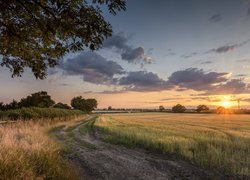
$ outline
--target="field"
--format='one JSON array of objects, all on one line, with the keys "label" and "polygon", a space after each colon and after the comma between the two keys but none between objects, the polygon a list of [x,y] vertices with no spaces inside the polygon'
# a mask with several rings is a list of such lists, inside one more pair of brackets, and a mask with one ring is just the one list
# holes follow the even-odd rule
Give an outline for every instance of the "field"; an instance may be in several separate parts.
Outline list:
[{"label": "field", "polygon": [[193,162],[197,165],[211,169],[218,169],[231,174],[250,175],[250,115],[237,115],[227,114],[223,115],[211,114],[192,114],[158,113],[142,113],[135,114],[113,114],[103,115],[96,120],[94,126],[104,132],[103,139],[108,142],[125,145],[129,147],[141,147],[163,153],[172,154],[186,160]]},{"label": "field", "polygon": [[[84,119],[84,115],[83,112],[70,110],[65,110],[50,108],[25,108],[21,109],[13,110],[2,112],[1,120],[6,120],[0,127],[0,179],[67,179],[78,179],[78,172],[74,170],[70,164],[59,154],[64,151],[64,147],[53,140],[50,136],[49,131],[58,125],[69,124],[75,121]],[[11,123],[7,122],[9,117],[13,117]]]}]

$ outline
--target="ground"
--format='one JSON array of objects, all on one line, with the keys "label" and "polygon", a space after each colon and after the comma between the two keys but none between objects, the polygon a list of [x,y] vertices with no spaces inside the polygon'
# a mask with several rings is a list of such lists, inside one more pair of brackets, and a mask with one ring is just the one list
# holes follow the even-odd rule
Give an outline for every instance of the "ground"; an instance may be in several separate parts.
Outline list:
[{"label": "ground", "polygon": [[114,180],[131,179],[142,179],[146,180],[159,179],[214,179],[235,179],[235,177],[229,177],[222,173],[202,168],[189,162],[184,161],[167,154],[161,154],[137,148],[130,149],[123,146],[110,144],[102,141],[101,138],[102,134],[92,126],[96,116],[92,115],[82,121],[76,123],[76,124],[69,127],[61,126],[53,130],[53,132],[57,139],[67,147],[68,151],[63,155],[78,166],[81,172],[81,179],[110,179]]}]

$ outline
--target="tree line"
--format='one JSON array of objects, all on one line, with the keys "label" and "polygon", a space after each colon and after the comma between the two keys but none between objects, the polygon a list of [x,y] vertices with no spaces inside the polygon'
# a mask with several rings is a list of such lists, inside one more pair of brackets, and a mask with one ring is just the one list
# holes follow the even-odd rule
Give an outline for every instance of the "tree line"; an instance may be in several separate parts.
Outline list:
[{"label": "tree line", "polygon": [[47,108],[54,107],[52,108],[69,109],[74,109],[81,110],[87,113],[91,112],[96,108],[98,104],[96,99],[85,99],[81,96],[79,96],[72,98],[71,102],[71,106],[68,105],[60,102],[56,103],[46,91],[40,91],[27,96],[28,97],[22,98],[19,102],[15,100],[12,101],[12,102],[5,104],[2,102],[0,102],[0,110],[4,111],[14,109],[18,109],[24,107],[34,107]]},{"label": "tree line", "polygon": [[[172,112],[178,113],[182,113],[186,111],[187,110],[186,107],[180,104],[176,104],[178,105],[173,106],[171,110],[172,110]],[[209,107],[205,105],[198,105],[196,109],[196,112],[200,113],[203,112],[207,112],[209,111]],[[159,108],[160,111],[165,111],[165,110],[164,106],[160,105]]]}]

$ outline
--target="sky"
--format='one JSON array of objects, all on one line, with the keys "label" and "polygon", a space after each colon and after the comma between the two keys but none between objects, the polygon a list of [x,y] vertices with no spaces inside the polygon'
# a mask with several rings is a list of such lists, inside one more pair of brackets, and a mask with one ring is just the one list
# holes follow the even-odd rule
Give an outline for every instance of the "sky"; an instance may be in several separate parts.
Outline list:
[{"label": "sky", "polygon": [[214,107],[221,105],[224,101],[230,101],[231,106],[237,106],[239,99],[241,107],[250,108],[250,20],[250,1],[245,0],[133,0],[127,0],[127,10],[114,16],[104,11],[104,18],[109,21],[113,28],[113,36],[105,40],[101,49],[93,52],[87,50],[73,54],[67,54],[56,68],[49,70],[49,74],[45,80],[37,80],[28,69],[21,77],[11,78],[11,73],[5,68],[0,67],[0,101],[7,103],[14,99],[18,100],[32,93],[43,90],[48,92],[55,101],[69,104],[72,97],[79,96],[86,98],[96,98],[98,102],[98,108],[106,108],[110,105],[114,108],[157,108],[160,104],[168,108],[180,103],[188,107],[194,107],[200,104],[204,104]]}]

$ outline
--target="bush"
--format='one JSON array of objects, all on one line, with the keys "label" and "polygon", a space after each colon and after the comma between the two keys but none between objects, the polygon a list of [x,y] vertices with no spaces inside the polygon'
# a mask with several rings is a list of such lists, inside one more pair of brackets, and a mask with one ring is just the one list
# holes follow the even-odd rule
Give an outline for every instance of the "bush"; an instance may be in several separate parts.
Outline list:
[{"label": "bush", "polygon": [[19,120],[17,119],[24,120],[29,120],[34,119],[32,120],[45,119],[52,119],[59,118],[59,119],[63,118],[65,119],[72,116],[78,116],[84,114],[84,112],[79,110],[73,110],[54,108],[45,108],[31,107],[29,108],[22,108],[14,110],[0,111],[0,120]]}]

